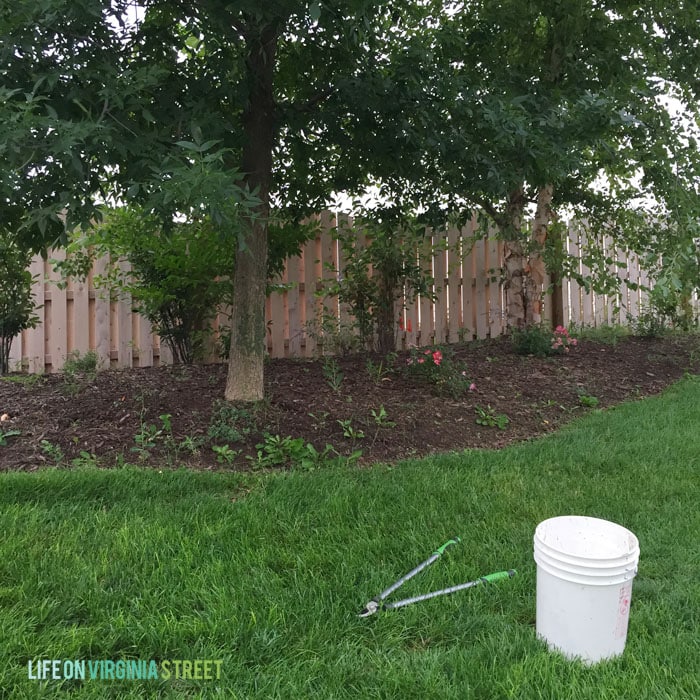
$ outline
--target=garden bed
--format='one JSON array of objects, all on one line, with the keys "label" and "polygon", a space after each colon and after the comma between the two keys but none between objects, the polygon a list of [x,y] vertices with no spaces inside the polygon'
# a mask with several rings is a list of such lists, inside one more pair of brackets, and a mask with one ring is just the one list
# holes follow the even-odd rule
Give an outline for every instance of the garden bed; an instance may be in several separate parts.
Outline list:
[{"label": "garden bed", "polygon": [[687,373],[700,372],[700,356],[698,335],[657,338],[622,337],[613,344],[583,339],[569,353],[543,358],[517,355],[506,337],[452,346],[453,360],[469,387],[454,394],[408,373],[408,353],[400,353],[390,362],[377,356],[361,355],[322,360],[272,359],[266,366],[266,401],[252,409],[247,406],[225,406],[222,401],[227,369],[225,365],[175,366],[32,377],[13,374],[0,381],[0,415],[6,416],[0,425],[0,469],[31,469],[58,464],[74,465],[96,461],[107,468],[127,462],[152,466],[243,469],[296,465],[303,456],[305,466],[314,466],[313,455],[332,445],[326,456],[355,454],[360,463],[386,461],[472,447],[495,448],[548,433],[590,410],[657,393]]}]

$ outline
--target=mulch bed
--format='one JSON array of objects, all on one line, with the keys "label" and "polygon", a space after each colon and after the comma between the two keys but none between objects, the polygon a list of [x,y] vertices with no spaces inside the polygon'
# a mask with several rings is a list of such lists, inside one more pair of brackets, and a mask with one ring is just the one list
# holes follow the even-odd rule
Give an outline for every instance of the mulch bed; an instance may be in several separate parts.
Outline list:
[{"label": "mulch bed", "polygon": [[[378,364],[382,358],[365,355],[337,358],[343,381],[336,392],[324,376],[322,360],[271,360],[266,366],[266,401],[249,412],[248,419],[234,425],[250,431],[229,447],[241,452],[227,469],[250,469],[253,462],[245,457],[254,454],[265,433],[304,439],[321,451],[328,443],[344,456],[362,449],[361,463],[386,461],[472,447],[497,448],[548,433],[592,409],[581,402],[580,394],[598,399],[598,409],[658,393],[688,372],[700,373],[700,343],[696,335],[659,338],[623,338],[615,346],[584,340],[568,354],[544,358],[517,355],[506,337],[454,346],[455,360],[463,364],[476,387],[456,398],[433,395],[431,386],[418,383],[405,374],[407,353],[398,353],[393,370],[378,378],[367,371],[368,358]],[[93,454],[104,467],[140,462],[155,467],[223,468],[211,448],[210,427],[217,424],[226,378],[226,365],[208,365],[109,370],[67,381],[61,374],[43,377],[33,384],[0,380],[0,413],[8,416],[0,424],[0,435],[17,430],[0,445],[0,470],[27,470],[54,465],[62,453],[64,465]],[[136,436],[162,427],[161,415],[171,415],[172,439],[165,440],[167,430],[154,440],[155,447],[138,454]],[[477,406],[494,416],[505,414],[510,421],[504,429],[476,424]],[[349,421],[355,434],[362,430],[364,437],[347,438],[339,421]],[[378,425],[371,413],[379,414],[383,406],[387,418]],[[195,453],[181,446],[184,441],[197,448]]]}]

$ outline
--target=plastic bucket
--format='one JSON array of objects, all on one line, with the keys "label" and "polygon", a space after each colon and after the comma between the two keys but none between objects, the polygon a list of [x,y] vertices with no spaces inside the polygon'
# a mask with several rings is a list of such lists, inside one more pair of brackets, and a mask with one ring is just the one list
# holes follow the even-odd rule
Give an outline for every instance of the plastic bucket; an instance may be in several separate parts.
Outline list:
[{"label": "plastic bucket", "polygon": [[626,641],[633,579],[636,573],[639,559],[639,544],[636,536],[620,525],[600,519],[582,516],[561,516],[544,521],[537,526],[534,538],[534,558],[537,565],[536,618],[536,634],[546,641],[550,649],[559,651],[569,658],[578,658],[590,664],[622,654]]}]

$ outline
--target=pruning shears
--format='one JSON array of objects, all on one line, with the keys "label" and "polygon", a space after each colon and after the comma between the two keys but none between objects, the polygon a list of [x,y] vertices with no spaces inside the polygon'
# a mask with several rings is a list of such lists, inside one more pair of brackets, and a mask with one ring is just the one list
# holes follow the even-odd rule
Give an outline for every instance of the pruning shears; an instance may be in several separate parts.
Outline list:
[{"label": "pruning shears", "polygon": [[449,594],[485,583],[492,583],[511,578],[516,574],[515,570],[502,571],[486,575],[475,580],[440,590],[404,599],[391,603],[382,602],[401,586],[416,575],[439,559],[448,547],[458,544],[462,540],[458,537],[449,540],[433,552],[430,557],[418,565],[368,602],[365,607],[359,614],[360,618],[368,617],[381,610],[387,610],[394,609],[439,596]]}]

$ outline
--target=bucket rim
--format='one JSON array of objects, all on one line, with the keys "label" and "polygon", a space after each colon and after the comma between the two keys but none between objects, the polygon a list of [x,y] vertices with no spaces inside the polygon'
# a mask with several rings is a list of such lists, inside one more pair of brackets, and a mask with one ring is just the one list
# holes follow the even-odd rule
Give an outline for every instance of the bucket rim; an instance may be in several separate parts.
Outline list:
[{"label": "bucket rim", "polygon": [[552,552],[577,559],[582,556],[571,551],[546,541],[546,533],[554,526],[558,524],[582,528],[593,525],[598,528],[596,534],[600,533],[603,528],[612,530],[621,538],[626,538],[628,545],[627,549],[607,556],[602,553],[590,558],[601,561],[614,561],[639,555],[639,540],[634,533],[619,523],[591,516],[571,515],[561,515],[552,517],[540,522],[536,527],[534,537],[535,544],[548,548]]}]

